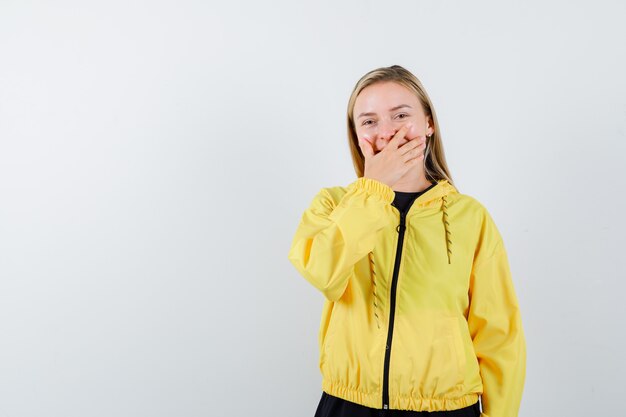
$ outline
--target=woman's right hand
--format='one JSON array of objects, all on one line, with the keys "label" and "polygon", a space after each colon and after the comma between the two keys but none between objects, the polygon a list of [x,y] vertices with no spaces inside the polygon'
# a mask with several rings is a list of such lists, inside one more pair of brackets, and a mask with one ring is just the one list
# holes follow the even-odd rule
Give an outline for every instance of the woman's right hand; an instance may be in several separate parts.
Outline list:
[{"label": "woman's right hand", "polygon": [[376,153],[371,143],[364,139],[359,139],[359,145],[365,159],[364,164],[364,177],[374,179],[384,183],[391,187],[411,169],[422,163],[425,143],[425,137],[421,136],[412,140],[405,141],[405,136],[408,131],[410,126],[407,124],[402,127],[387,144],[382,151]]}]

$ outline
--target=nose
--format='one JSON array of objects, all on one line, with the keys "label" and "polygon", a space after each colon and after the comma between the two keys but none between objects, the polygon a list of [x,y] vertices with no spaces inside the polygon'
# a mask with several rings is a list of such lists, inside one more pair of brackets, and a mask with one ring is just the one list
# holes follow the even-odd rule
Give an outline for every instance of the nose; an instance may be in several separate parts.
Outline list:
[{"label": "nose", "polygon": [[396,133],[397,131],[396,127],[391,123],[386,121],[381,121],[379,124],[378,135],[380,139],[387,141],[391,140]]}]

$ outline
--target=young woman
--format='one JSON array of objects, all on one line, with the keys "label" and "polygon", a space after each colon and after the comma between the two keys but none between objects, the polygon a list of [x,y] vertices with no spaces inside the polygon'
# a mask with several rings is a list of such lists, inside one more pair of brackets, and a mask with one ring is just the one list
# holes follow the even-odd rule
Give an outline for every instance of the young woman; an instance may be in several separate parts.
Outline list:
[{"label": "young woman", "polygon": [[521,317],[502,237],[485,207],[473,197],[457,192],[445,161],[440,129],[432,102],[417,77],[398,65],[371,71],[358,81],[349,100],[347,116],[349,146],[358,179],[348,185],[322,188],[305,211],[296,232],[288,256],[296,270],[325,296],[319,335],[320,363],[323,393],[315,417],[414,416],[517,417],[525,379],[526,349]]}]

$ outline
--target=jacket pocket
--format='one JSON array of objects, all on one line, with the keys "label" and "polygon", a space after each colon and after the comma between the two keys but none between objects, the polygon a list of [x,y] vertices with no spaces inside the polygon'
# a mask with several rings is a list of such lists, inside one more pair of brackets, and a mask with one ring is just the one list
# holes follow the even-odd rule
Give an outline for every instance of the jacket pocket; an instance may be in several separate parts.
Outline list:
[{"label": "jacket pocket", "polygon": [[332,303],[332,307],[328,313],[329,315],[327,323],[327,328],[324,335],[323,342],[321,346],[321,358],[322,364],[326,364],[328,362],[329,356],[331,353],[336,332],[341,325],[340,321],[341,317],[338,317],[341,315],[340,311],[341,309],[337,302],[329,302]]},{"label": "jacket pocket", "polygon": [[446,381],[445,385],[452,390],[461,389],[464,381],[465,367],[465,350],[460,332],[458,319],[454,317],[447,317],[438,320],[437,324],[439,331],[437,332],[439,336],[435,339],[433,344],[434,352],[440,359],[442,367],[441,369],[442,373],[441,378]]}]

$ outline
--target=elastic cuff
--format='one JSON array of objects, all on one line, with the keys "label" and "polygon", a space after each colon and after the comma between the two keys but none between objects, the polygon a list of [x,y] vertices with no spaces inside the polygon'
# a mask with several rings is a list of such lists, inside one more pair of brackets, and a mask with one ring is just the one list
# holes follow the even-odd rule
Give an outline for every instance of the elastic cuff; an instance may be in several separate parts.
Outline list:
[{"label": "elastic cuff", "polygon": [[391,187],[386,184],[374,179],[364,177],[360,177],[350,185],[357,188],[368,191],[381,197],[385,202],[392,203],[395,197],[395,193]]}]

